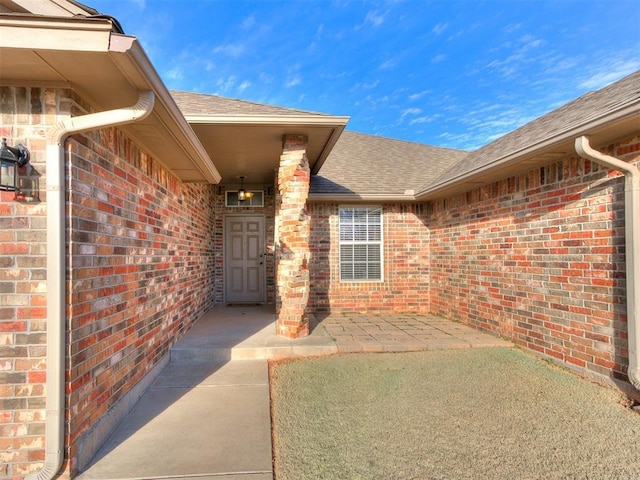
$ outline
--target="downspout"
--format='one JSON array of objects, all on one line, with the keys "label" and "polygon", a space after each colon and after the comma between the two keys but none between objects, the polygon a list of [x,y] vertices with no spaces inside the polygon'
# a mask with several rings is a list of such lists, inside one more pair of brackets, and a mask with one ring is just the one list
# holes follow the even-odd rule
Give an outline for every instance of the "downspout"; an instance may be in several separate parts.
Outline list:
[{"label": "downspout", "polygon": [[623,172],[625,176],[625,243],[626,265],[627,317],[629,363],[628,370],[628,376],[631,383],[636,389],[640,390],[640,367],[637,348],[640,343],[640,328],[638,328],[638,305],[640,301],[640,282],[636,277],[640,261],[640,229],[638,221],[640,217],[640,171],[635,165],[627,163],[616,158],[602,153],[590,147],[588,137],[582,136],[575,139],[575,150],[582,157],[593,161],[601,165]]},{"label": "downspout", "polygon": [[27,476],[26,480],[50,480],[60,471],[64,460],[65,366],[66,303],[65,292],[66,276],[65,199],[65,161],[64,142],[69,135],[79,132],[130,123],[143,119],[150,114],[153,108],[155,97],[153,91],[140,92],[137,104],[127,108],[117,109],[71,118],[58,122],[48,136],[46,149],[47,189],[47,294],[46,371],[45,458],[43,469]]}]

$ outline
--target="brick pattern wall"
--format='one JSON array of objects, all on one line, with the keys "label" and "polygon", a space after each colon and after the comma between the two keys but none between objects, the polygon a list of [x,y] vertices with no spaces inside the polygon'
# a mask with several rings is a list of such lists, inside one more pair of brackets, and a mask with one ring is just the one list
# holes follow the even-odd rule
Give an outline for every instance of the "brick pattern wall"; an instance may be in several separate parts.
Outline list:
[{"label": "brick pattern wall", "polygon": [[271,304],[275,303],[275,261],[273,253],[274,247],[274,205],[275,199],[273,186],[269,185],[259,186],[247,185],[248,190],[262,190],[264,201],[263,207],[248,206],[236,207],[226,207],[226,192],[228,188],[232,191],[237,191],[239,187],[219,185],[215,187],[214,205],[215,267],[214,275],[215,279],[215,304],[221,304],[225,302],[224,291],[224,216],[229,215],[265,215],[265,248],[269,253],[266,257],[266,301]]},{"label": "brick pattern wall", "polygon": [[[566,364],[594,377],[624,379],[627,362],[624,237],[623,177],[587,160],[571,157],[535,170],[453,197],[428,204],[428,222],[431,233],[431,305],[434,312],[509,337],[517,344]],[[628,161],[638,161],[640,140],[637,136],[608,148],[608,153]]]},{"label": "brick pattern wall", "polygon": [[[214,303],[215,231],[215,198],[213,186],[184,184],[116,129],[108,129],[74,137],[67,142],[68,241],[67,302],[67,433],[67,476],[75,470],[78,445],[105,412],[119,400],[147,372],[156,365],[185,330]],[[2,87],[0,91],[1,122],[0,133],[10,144],[23,143],[31,150],[31,163],[20,171],[24,195],[0,192],[0,478],[20,478],[41,468],[44,460],[44,439],[46,359],[46,180],[45,155],[47,134],[61,119],[88,113],[89,107],[72,92],[62,89]]]},{"label": "brick pattern wall", "polygon": [[308,196],[310,177],[310,170],[306,152],[308,138],[301,135],[285,135],[283,142],[283,152],[281,156],[277,178],[278,191],[276,211],[277,233],[276,263],[277,301],[277,321],[276,326],[278,334],[290,338],[296,338],[308,335],[309,329],[307,310],[310,280],[309,273],[309,263],[310,220],[306,205]]},{"label": "brick pattern wall", "polygon": [[387,313],[392,312],[429,312],[429,232],[425,224],[426,218],[423,206],[418,204],[383,204],[384,282],[341,282],[339,268],[339,204],[311,203],[309,207],[311,222],[310,296],[309,309],[313,313],[334,312]]},{"label": "brick pattern wall", "polygon": [[215,278],[211,274],[215,265],[215,244],[214,187],[209,185],[184,184],[114,127],[85,135],[77,135],[67,142],[71,160],[69,205],[71,220],[69,227],[70,252],[69,293],[69,430],[70,458],[75,461],[77,445],[85,433],[162,358],[182,335],[214,302]]},{"label": "brick pattern wall", "polygon": [[19,478],[40,468],[44,458],[44,425],[46,353],[46,218],[45,165],[46,133],[48,128],[77,108],[73,95],[68,92],[42,88],[0,87],[0,136],[6,137],[9,145],[23,143],[31,152],[31,162],[19,170],[23,193],[17,196],[14,192],[0,192],[0,478]]}]

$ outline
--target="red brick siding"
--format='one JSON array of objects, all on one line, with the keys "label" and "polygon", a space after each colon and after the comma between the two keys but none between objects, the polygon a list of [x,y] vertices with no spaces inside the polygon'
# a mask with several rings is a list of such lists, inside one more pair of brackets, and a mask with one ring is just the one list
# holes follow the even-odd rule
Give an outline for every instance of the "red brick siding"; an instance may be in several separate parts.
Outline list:
[{"label": "red brick siding", "polygon": [[28,165],[20,169],[20,177],[23,181],[24,195],[17,196],[12,192],[0,192],[0,478],[19,478],[40,468],[44,457],[44,425],[46,350],[45,346],[46,328],[46,236],[45,155],[47,129],[61,116],[67,115],[73,104],[72,96],[67,92],[50,89],[15,87],[0,87],[0,137],[6,137],[8,145],[23,144],[31,151],[31,159]]},{"label": "red brick siding", "polygon": [[[78,442],[103,414],[167,353],[171,345],[214,302],[214,186],[184,184],[115,128],[74,137],[67,142],[68,239],[67,326],[67,380],[67,456],[73,463],[66,466],[67,474],[74,469]],[[31,150],[31,163],[20,172],[31,188],[16,200],[14,193],[0,193],[0,478],[20,478],[41,468],[44,460],[44,384],[46,377],[46,187],[45,152],[47,134],[59,120],[86,113],[89,109],[73,92],[53,89],[2,87],[0,91],[1,120],[0,135],[8,137],[8,144],[23,143]]]},{"label": "red brick siding", "polygon": [[[268,252],[273,252],[274,238],[274,206],[275,198],[272,186],[248,186],[248,190],[263,190],[264,207],[226,207],[226,192],[228,188],[232,191],[237,191],[238,187],[226,187],[220,185],[215,187],[214,206],[215,240],[215,269],[214,273],[215,279],[215,303],[220,304],[225,303],[224,292],[224,216],[229,215],[265,215],[265,246]],[[275,276],[274,257],[271,253],[266,258],[266,303],[275,303]]]},{"label": "red brick siding", "polygon": [[215,227],[213,186],[183,183],[116,129],[111,128],[75,137],[67,142],[71,160],[69,206],[71,221],[68,227],[70,244],[69,299],[69,431],[70,457],[74,459],[78,439],[93,425],[168,352],[170,348],[181,336],[214,302]]},{"label": "red brick siding", "polygon": [[[625,285],[623,180],[620,175],[583,159],[574,157],[453,197],[428,204],[428,222],[430,230],[431,304],[433,312],[509,337],[517,344],[599,376],[625,378],[627,359]],[[629,161],[633,160],[639,140],[634,138],[608,150]]]},{"label": "red brick siding", "polygon": [[429,287],[429,260],[428,255],[429,233],[425,223],[424,207],[416,204],[383,204],[384,278],[383,282],[341,282],[339,272],[339,238],[338,234],[339,218],[339,204],[310,203],[309,207],[311,219],[311,248],[310,271],[311,285],[309,303],[309,310],[316,313],[325,311],[381,313],[390,312],[428,312],[430,308],[428,291]]}]

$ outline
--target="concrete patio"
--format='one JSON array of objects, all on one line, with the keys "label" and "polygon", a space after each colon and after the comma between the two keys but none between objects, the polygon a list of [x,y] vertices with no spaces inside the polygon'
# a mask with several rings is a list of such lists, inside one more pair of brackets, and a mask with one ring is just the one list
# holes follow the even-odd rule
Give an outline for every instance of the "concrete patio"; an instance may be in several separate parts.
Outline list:
[{"label": "concrete patio", "polygon": [[459,348],[511,346],[509,342],[458,323],[438,317],[415,314],[364,315],[358,314],[321,314],[311,320],[311,334],[307,337],[295,340],[289,340],[276,335],[274,306],[269,305],[255,307],[231,306],[216,306],[197,322],[179,343],[171,350],[171,360],[180,362],[223,361],[242,359],[280,359],[340,353],[375,352],[391,352]]},{"label": "concrete patio", "polygon": [[417,315],[323,315],[313,321],[311,336],[302,339],[289,340],[276,336],[274,307],[267,306],[216,306],[196,323],[171,351],[169,362],[129,414],[119,425],[78,478],[85,480],[165,479],[268,480],[273,479],[268,366],[267,361],[300,357],[362,352],[396,352],[441,349],[512,346],[508,342],[457,323],[431,316]]}]

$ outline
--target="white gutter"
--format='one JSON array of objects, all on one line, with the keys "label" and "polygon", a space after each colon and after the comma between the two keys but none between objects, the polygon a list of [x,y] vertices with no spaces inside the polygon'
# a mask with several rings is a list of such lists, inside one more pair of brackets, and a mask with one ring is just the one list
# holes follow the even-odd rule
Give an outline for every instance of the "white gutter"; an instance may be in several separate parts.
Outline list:
[{"label": "white gutter", "polygon": [[149,91],[139,93],[138,102],[131,107],[95,113],[67,119],[59,122],[48,135],[46,150],[47,227],[47,343],[46,393],[45,446],[45,463],[40,471],[27,476],[25,480],[50,480],[59,472],[64,460],[65,367],[66,279],[65,196],[65,161],[64,140],[73,133],[130,123],[143,119],[151,113],[155,99],[154,93]]},{"label": "white gutter", "polygon": [[[430,185],[416,194],[417,200],[429,200],[435,198],[442,192],[451,187],[464,182],[473,182],[477,177],[494,172],[498,172],[506,166],[515,162],[521,162],[523,157],[527,157],[538,153],[543,150],[553,149],[564,142],[570,141],[585,132],[607,126],[622,119],[637,115],[639,108],[637,99],[630,105],[626,105],[621,109],[612,112],[604,117],[578,124],[570,124],[562,130],[543,140],[526,146],[510,153],[496,160],[478,167],[463,174],[434,185]],[[477,185],[485,185],[488,181],[482,180]],[[500,173],[496,173],[495,180]]]},{"label": "white gutter", "polygon": [[625,244],[626,266],[627,314],[628,344],[629,359],[628,374],[631,384],[640,391],[640,367],[637,348],[640,344],[640,328],[638,328],[638,306],[640,302],[640,282],[636,277],[640,264],[640,171],[635,165],[627,163],[616,158],[602,153],[590,147],[588,137],[582,136],[575,139],[575,150],[582,157],[593,161],[601,165],[623,172],[625,176]]}]

